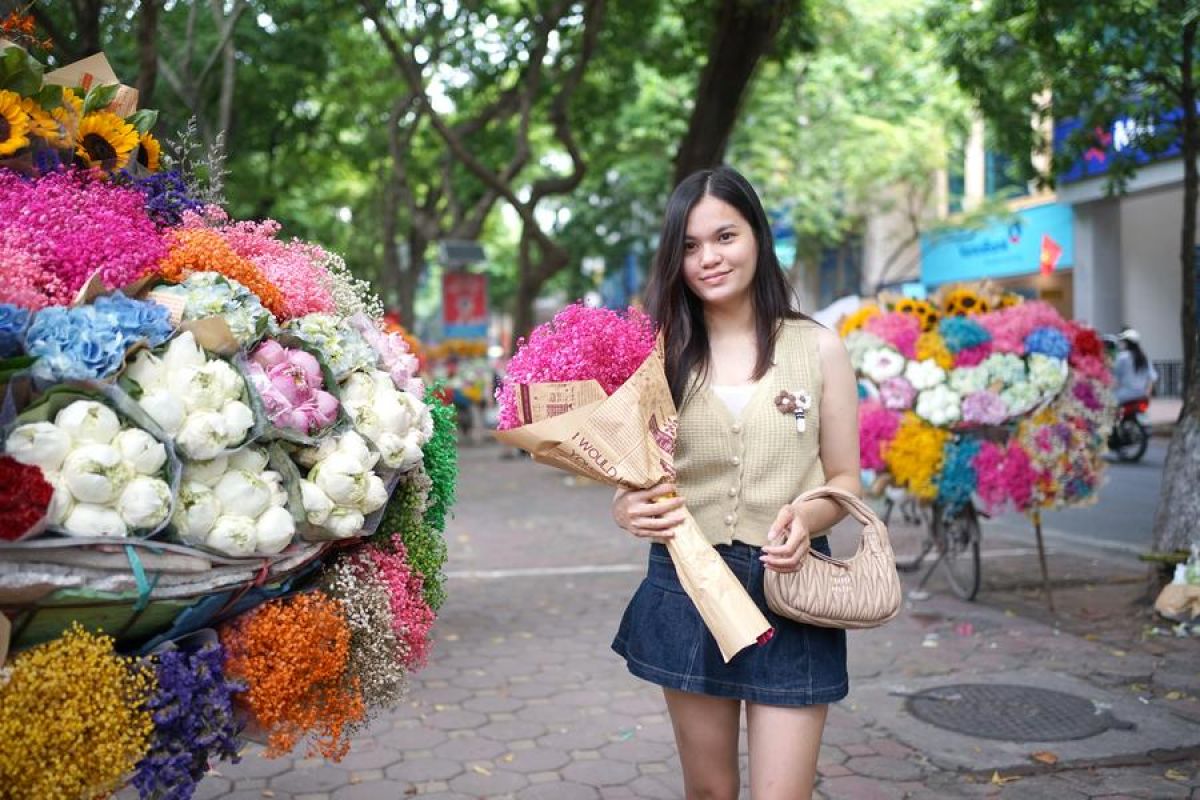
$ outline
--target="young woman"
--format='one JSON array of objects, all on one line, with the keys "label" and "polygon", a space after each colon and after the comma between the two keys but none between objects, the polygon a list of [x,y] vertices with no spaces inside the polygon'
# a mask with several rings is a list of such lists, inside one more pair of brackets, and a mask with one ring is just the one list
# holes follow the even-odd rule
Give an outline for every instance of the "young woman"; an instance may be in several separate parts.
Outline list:
[{"label": "young woman", "polygon": [[[856,379],[841,340],[794,309],[791,291],[775,255],[768,221],[753,187],[736,171],[724,167],[692,174],[677,187],[668,202],[659,248],[647,292],[648,310],[665,334],[667,378],[680,413],[676,454],[677,482],[642,491],[618,490],[613,502],[613,519],[632,535],[659,541],[670,536],[684,504],[777,630],[766,645],[748,647],[727,664],[680,584],[662,541],[651,544],[647,576],[630,602],[613,645],[635,675],[662,686],[680,754],[687,800],[727,800],[739,794],[738,744],[742,703],[746,708],[751,792],[754,800],[794,800],[811,796],[827,705],[847,695],[845,631],[803,625],[776,616],[767,609],[763,588],[764,570],[795,571],[811,546],[829,553],[825,534],[845,513],[832,500],[793,504],[800,493],[828,483],[860,495]],[[782,400],[789,395],[807,408],[803,424]]]},{"label": "young woman", "polygon": [[1150,397],[1158,376],[1156,371],[1144,352],[1140,344],[1140,335],[1136,330],[1127,328],[1118,337],[1121,347],[1116,357],[1113,369],[1115,379],[1114,396],[1119,404]]}]

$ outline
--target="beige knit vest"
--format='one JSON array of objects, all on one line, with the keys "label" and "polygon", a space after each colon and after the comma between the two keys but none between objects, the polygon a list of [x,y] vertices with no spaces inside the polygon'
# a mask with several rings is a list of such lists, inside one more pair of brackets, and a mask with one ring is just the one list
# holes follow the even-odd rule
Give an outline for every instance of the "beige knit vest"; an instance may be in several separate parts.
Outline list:
[{"label": "beige knit vest", "polygon": [[[775,346],[774,363],[756,386],[752,399],[737,419],[706,383],[690,392],[680,413],[675,459],[678,487],[699,527],[712,544],[726,544],[736,540],[760,547],[766,543],[767,531],[782,507],[803,492],[826,483],[819,455],[821,375],[816,323],[799,320],[784,321]],[[804,389],[812,398],[803,433],[798,432],[795,416],[778,411],[773,400],[783,388],[793,392]],[[826,532],[813,532],[814,538]]]}]

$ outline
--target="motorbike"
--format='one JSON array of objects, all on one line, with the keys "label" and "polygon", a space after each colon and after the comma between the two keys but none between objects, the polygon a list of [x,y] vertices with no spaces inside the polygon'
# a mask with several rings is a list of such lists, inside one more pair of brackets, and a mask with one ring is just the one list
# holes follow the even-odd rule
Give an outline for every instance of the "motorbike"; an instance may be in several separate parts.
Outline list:
[{"label": "motorbike", "polygon": [[1142,418],[1149,408],[1149,398],[1138,398],[1121,404],[1116,421],[1108,439],[1108,447],[1116,456],[1119,461],[1126,463],[1135,463],[1143,457],[1147,449],[1150,437],[1148,429]]}]

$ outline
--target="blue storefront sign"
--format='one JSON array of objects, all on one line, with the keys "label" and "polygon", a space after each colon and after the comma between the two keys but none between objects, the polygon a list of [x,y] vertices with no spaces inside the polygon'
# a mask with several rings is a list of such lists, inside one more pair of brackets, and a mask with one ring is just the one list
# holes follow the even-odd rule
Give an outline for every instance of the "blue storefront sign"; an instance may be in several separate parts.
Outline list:
[{"label": "blue storefront sign", "polygon": [[[1061,183],[1071,183],[1107,174],[1116,158],[1129,159],[1140,165],[1178,156],[1181,152],[1178,138],[1174,138],[1165,148],[1148,151],[1139,144],[1156,136],[1173,135],[1181,126],[1182,109],[1176,109],[1151,120],[1125,116],[1117,119],[1105,128],[1097,128],[1093,134],[1094,144],[1067,170],[1059,174],[1057,180]],[[1069,118],[1055,123],[1053,142],[1055,154],[1063,152],[1068,138],[1079,130],[1083,123],[1077,118]]]},{"label": "blue storefront sign", "polygon": [[1050,263],[1053,270],[1074,266],[1073,215],[1069,205],[1055,203],[1020,210],[1013,220],[973,230],[961,230],[921,235],[921,279],[927,287],[946,283],[1033,274],[1041,270],[1048,250],[1055,254]]}]

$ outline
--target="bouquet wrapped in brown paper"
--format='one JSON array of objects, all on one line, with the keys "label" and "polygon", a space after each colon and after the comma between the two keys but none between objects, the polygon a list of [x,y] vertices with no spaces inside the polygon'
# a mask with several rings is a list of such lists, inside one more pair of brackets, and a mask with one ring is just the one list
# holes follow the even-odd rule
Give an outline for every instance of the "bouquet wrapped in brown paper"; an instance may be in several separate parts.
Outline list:
[{"label": "bouquet wrapped in brown paper", "polygon": [[[645,489],[675,478],[673,460],[677,415],[665,375],[661,341],[656,341],[652,322],[634,310],[626,318],[611,311],[574,305],[560,312],[551,323],[538,329],[517,351],[500,392],[499,441],[528,451],[535,460],[587,478],[632,489]],[[744,647],[769,639],[772,627],[685,509],[685,520],[666,543],[681,582],[728,662]]]}]

